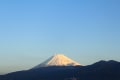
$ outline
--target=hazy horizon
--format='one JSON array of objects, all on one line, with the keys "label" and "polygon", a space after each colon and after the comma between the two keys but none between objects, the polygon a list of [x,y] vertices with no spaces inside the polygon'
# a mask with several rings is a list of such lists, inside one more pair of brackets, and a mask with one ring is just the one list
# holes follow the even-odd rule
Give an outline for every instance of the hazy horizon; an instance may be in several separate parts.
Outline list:
[{"label": "hazy horizon", "polygon": [[22,70],[31,68],[36,65],[39,64],[51,56],[57,53],[61,53],[65,55],[82,64],[87,65],[91,64],[100,60],[113,60],[120,61],[120,22],[120,4],[119,6],[120,1],[118,0],[104,0],[96,1],[98,0],[92,1],[88,0],[82,1],[78,0],[72,1],[74,0],[61,0],[57,1],[53,0],[47,0],[43,1],[35,0],[22,0],[18,1],[12,0],[9,0],[5,1],[0,1],[0,14],[1,12],[0,19],[0,69],[0,73],[4,73],[18,70]]}]

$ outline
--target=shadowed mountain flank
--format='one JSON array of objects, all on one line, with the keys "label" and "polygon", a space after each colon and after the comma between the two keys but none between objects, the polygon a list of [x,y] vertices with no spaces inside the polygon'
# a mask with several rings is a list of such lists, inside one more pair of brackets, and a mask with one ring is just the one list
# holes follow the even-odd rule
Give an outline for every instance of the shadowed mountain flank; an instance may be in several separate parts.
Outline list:
[{"label": "shadowed mountain flank", "polygon": [[4,75],[0,76],[0,80],[69,80],[74,77],[78,80],[120,80],[120,62],[115,61],[111,60],[109,61],[100,61],[95,63],[91,65],[85,66],[56,66],[40,67],[35,69],[25,70],[27,71],[22,71],[11,73]]}]

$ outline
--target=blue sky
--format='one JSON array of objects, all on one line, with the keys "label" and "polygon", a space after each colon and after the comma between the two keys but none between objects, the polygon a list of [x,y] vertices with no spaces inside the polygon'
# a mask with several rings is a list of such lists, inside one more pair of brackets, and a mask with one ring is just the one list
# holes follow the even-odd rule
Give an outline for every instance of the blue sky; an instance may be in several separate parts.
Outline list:
[{"label": "blue sky", "polygon": [[49,57],[56,53],[62,53],[71,58],[79,62],[84,65],[92,64],[93,63],[100,60],[111,60],[111,59],[115,60],[120,61],[120,22],[120,1],[118,0],[83,0],[43,0],[10,0],[6,0],[2,1],[2,0],[0,2],[0,69],[0,73],[9,72],[17,70],[28,69],[40,63]]}]

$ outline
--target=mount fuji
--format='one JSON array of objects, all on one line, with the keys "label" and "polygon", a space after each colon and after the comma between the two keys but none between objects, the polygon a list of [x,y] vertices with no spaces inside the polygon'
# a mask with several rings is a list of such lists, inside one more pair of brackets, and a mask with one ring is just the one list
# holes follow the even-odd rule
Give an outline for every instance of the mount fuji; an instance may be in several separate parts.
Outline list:
[{"label": "mount fuji", "polygon": [[82,66],[82,65],[75,61],[69,58],[62,54],[56,54],[54,55],[42,63],[32,68],[34,69],[43,67],[56,66]]}]

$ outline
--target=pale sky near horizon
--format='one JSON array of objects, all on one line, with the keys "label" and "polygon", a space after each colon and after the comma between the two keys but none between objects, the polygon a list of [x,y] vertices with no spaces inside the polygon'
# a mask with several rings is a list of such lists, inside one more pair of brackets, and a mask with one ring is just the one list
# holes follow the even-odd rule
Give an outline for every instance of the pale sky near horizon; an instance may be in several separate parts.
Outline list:
[{"label": "pale sky near horizon", "polygon": [[120,4],[119,6],[120,2],[119,0],[1,0],[0,3],[0,73],[4,73],[19,70],[29,69],[30,68],[37,65],[51,56],[57,53],[61,53],[84,65],[92,64],[93,63],[100,60],[115,60],[120,61]]}]

